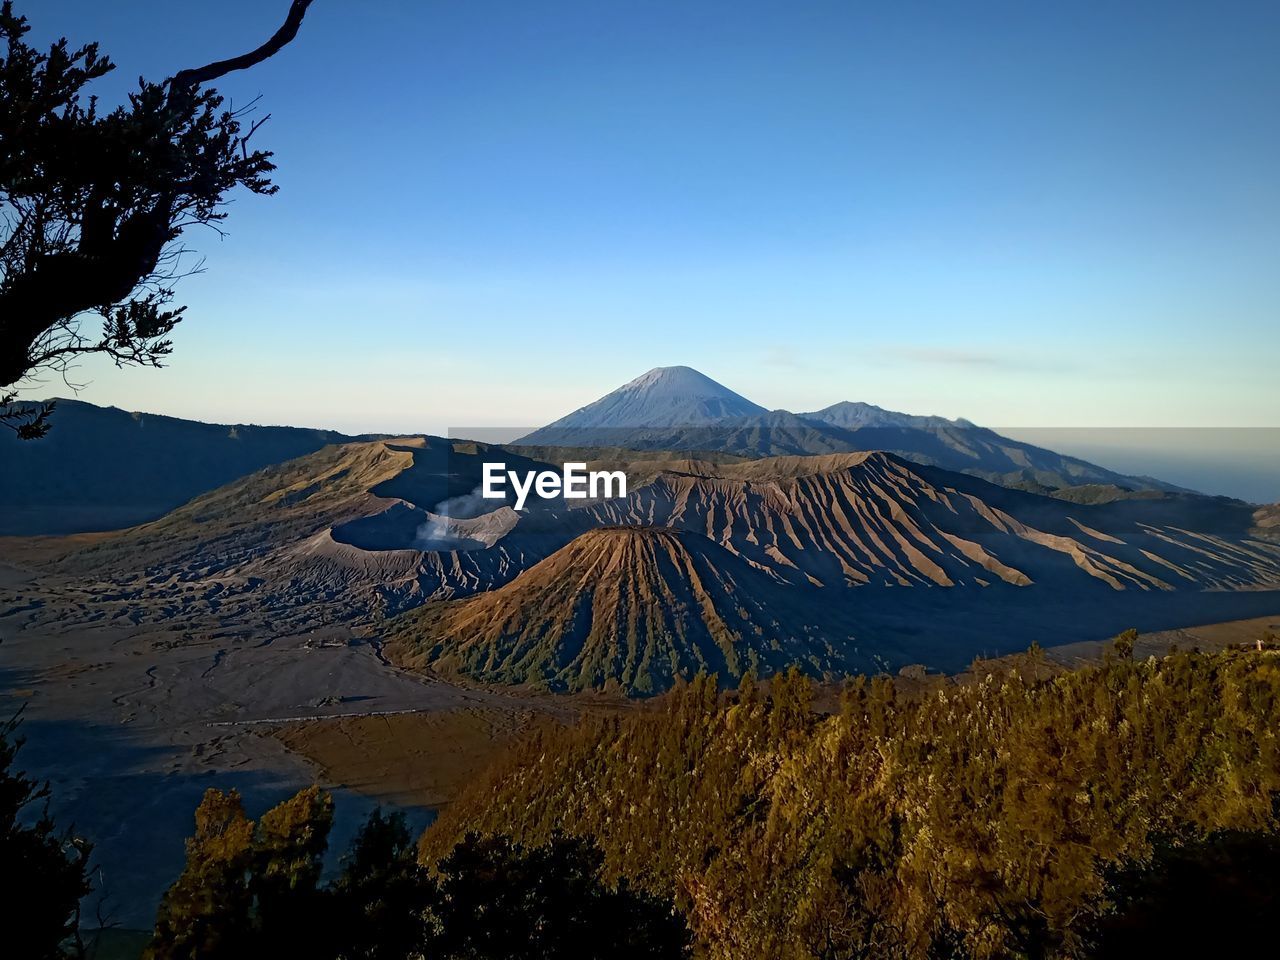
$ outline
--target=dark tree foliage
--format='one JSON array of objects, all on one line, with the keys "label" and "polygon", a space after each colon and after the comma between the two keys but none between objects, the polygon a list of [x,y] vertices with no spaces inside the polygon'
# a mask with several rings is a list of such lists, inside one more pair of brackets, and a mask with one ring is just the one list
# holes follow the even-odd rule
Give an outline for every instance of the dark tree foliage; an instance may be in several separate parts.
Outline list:
[{"label": "dark tree foliage", "polygon": [[[1137,660],[1127,638],[1099,666],[1056,671],[1040,653],[923,687],[879,678],[851,681],[833,715],[817,715],[807,679],[792,675],[724,696],[704,677],[669,694],[662,710],[585,718],[569,729],[548,724],[446,810],[420,841],[421,859],[434,863],[471,831],[509,835],[529,846],[562,832],[592,837],[604,853],[603,878],[673,898],[694,932],[699,953],[715,960],[844,958],[1051,957],[1214,955],[1175,950],[1176,942],[1228,941],[1276,914],[1276,804],[1280,794],[1280,657],[1266,652],[1183,653]],[[1182,933],[1152,938],[1170,951],[1135,945],[1163,924]]]},{"label": "dark tree foliage", "polygon": [[542,960],[676,960],[688,956],[689,931],[668,900],[632,890],[626,882],[607,886],[600,877],[602,854],[587,841],[556,836],[543,846],[524,848],[503,837],[466,837],[432,872],[421,866],[403,817],[373,812],[344,858],[341,874],[326,886],[318,882],[333,809],[330,798],[313,786],[267,812],[256,824],[245,817],[238,795],[209,789],[196,814],[196,834],[188,841],[186,869],[164,896],[146,958],[159,960],[240,960],[247,957],[305,957],[311,960]]},{"label": "dark tree foliage", "polygon": [[78,936],[79,902],[91,889],[87,874],[91,845],[67,832],[58,831],[47,810],[48,785],[38,783],[12,767],[23,741],[15,735],[16,719],[0,725],[0,866],[4,879],[0,905],[0,955],[39,960],[77,956],[82,953]]},{"label": "dark tree foliage", "polygon": [[1092,952],[1100,960],[1146,956],[1173,957],[1244,957],[1256,954],[1261,945],[1272,944],[1259,955],[1275,953],[1276,921],[1280,914],[1280,838],[1272,833],[1224,831],[1202,839],[1158,844],[1150,860],[1117,872],[1108,890],[1115,910],[1101,919]]},{"label": "dark tree foliage", "polygon": [[238,793],[208,789],[196,813],[196,833],[188,840],[186,868],[161,901],[154,937],[145,955],[152,960],[215,960],[253,956],[320,956],[327,940],[326,913],[318,881],[332,818],[332,799],[313,786],[267,812],[256,824],[245,816]]},{"label": "dark tree foliage", "polygon": [[370,816],[344,859],[342,873],[333,886],[330,910],[337,955],[345,960],[400,960],[413,956],[429,939],[429,912],[437,891],[425,871],[418,863],[410,832],[402,814],[384,815],[376,809]]},{"label": "dark tree foliage", "polygon": [[689,956],[689,934],[682,920],[674,914],[670,902],[633,890],[624,879],[612,889],[601,882],[602,853],[589,841],[555,834],[542,846],[526,848],[504,836],[481,837],[471,833],[438,866],[440,884],[436,918],[440,933],[432,942],[431,957],[442,960],[656,960]]},{"label": "dark tree foliage", "polygon": [[164,83],[142,81],[124,105],[103,113],[86,89],[115,68],[94,43],[72,50],[64,38],[42,52],[24,42],[29,26],[5,1],[0,8],[0,271],[0,422],[29,439],[46,433],[51,407],[13,404],[19,388],[44,371],[65,375],[70,364],[85,354],[104,354],[119,364],[159,365],[172,348],[168,336],[186,309],[172,304],[174,282],[182,275],[180,236],[191,226],[219,227],[228,194],[239,187],[256,194],[273,194],[271,154],[247,146],[258,124],[243,129],[243,113],[226,108],[218,91],[200,85],[271,57],[294,37],[311,0],[293,0],[285,23],[266,44],[249,54],[176,74]]}]

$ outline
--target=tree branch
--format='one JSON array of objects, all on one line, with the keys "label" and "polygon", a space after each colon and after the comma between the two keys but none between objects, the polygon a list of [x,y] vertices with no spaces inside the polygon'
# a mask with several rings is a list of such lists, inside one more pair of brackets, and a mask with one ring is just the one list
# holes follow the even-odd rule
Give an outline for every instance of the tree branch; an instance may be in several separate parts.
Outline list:
[{"label": "tree branch", "polygon": [[213,62],[202,67],[182,70],[175,74],[169,81],[171,91],[181,89],[189,90],[235,71],[249,68],[271,57],[295,38],[305,15],[313,0],[293,0],[284,23],[269,40],[253,51],[237,57]]}]

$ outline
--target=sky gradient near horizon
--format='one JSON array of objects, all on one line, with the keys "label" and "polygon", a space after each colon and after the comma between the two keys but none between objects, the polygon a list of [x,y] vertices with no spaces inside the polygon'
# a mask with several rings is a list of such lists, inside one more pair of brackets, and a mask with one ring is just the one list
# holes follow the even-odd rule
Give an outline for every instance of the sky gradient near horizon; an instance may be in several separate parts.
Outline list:
[{"label": "sky gradient near horizon", "polygon": [[[206,420],[287,423],[359,431],[433,431],[461,425],[541,425],[658,365],[688,364],[766,406],[808,411],[844,399],[998,426],[1280,426],[1280,3],[900,3],[626,0],[315,2],[296,41],[271,61],[218,83],[239,104],[261,93],[259,145],[277,152],[279,196],[237,198],[223,240],[210,232],[185,238],[206,257],[206,272],[182,282],[178,299],[191,307],[166,370],[118,370],[88,362],[78,372],[82,400]],[[105,103],[122,98],[138,74],[153,78],[254,47],[278,26],[286,0],[235,0],[210,7],[154,1],[18,0],[38,39],[98,40],[120,68],[97,86]],[[28,395],[67,395],[54,381]]]}]

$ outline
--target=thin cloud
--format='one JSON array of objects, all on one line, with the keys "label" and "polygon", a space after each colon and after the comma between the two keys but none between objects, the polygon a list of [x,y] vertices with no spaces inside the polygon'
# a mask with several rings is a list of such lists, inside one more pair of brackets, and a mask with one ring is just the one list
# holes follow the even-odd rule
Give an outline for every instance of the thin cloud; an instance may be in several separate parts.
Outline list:
[{"label": "thin cloud", "polygon": [[897,346],[889,348],[886,352],[890,357],[911,362],[956,366],[989,367],[1006,367],[1012,365],[1007,357],[994,354],[977,352],[953,348],[931,347]]},{"label": "thin cloud", "polygon": [[1048,359],[1005,353],[980,351],[963,348],[941,346],[891,345],[883,348],[880,353],[887,360],[905,363],[1017,372],[1060,372],[1070,369],[1071,365],[1058,358]]},{"label": "thin cloud", "polygon": [[780,345],[769,345],[766,350],[763,360],[765,365],[795,370],[803,369],[805,365],[791,347]]}]

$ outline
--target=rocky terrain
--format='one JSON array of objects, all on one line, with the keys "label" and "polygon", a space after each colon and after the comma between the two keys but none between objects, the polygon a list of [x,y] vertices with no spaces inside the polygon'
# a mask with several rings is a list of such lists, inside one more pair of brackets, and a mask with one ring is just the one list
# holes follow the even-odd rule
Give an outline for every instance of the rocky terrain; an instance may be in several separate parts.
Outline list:
[{"label": "rocky terrain", "polygon": [[61,630],[81,624],[221,625],[228,637],[289,636],[338,626],[376,647],[392,637],[389,654],[416,669],[563,689],[614,687],[645,694],[702,669],[767,674],[794,662],[820,677],[921,662],[943,669],[962,666],[977,653],[1105,638],[1131,625],[1155,630],[1269,613],[1280,582],[1280,545],[1264,536],[1269,515],[1237,501],[1178,494],[1086,504],[1020,491],[879,452],[721,462],[647,457],[626,466],[632,482],[625,500],[533,501],[525,512],[476,496],[483,461],[502,458],[511,468],[541,469],[549,464],[470,442],[413,437],[336,445],[258,472],[195,499],[156,521],[110,535],[7,541],[4,555],[38,573],[12,596],[15,609],[55,611]]},{"label": "rocky terrain", "polygon": [[1272,504],[1258,509],[1254,514],[1255,526],[1253,531],[1257,536],[1273,540],[1280,541],[1280,504]]}]

